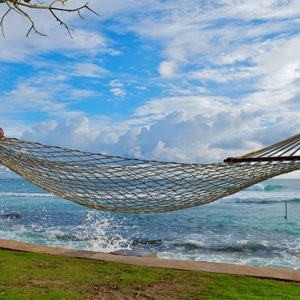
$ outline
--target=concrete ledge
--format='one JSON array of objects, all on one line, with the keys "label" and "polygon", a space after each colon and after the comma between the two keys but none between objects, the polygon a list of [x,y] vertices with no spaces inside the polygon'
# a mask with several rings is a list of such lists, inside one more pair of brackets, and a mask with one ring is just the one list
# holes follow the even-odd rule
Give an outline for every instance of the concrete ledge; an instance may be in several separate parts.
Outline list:
[{"label": "concrete ledge", "polygon": [[198,262],[186,260],[175,260],[161,259],[149,257],[144,257],[126,256],[109,254],[97,252],[68,249],[59,248],[44,246],[21,242],[8,240],[0,240],[0,249],[20,251],[37,253],[68,257],[82,258],[120,263],[141,266],[166,268],[182,270],[197,271],[202,271],[222,274],[241,275],[263,278],[296,282],[300,282],[300,270],[279,269],[262,267],[244,266],[240,265],[219,263],[202,262]]}]

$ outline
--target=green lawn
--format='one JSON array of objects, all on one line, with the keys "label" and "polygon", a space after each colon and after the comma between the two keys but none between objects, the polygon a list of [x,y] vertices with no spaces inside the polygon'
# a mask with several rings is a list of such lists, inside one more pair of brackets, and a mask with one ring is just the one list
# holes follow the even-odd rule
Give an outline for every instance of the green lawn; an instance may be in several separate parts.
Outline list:
[{"label": "green lawn", "polygon": [[105,299],[229,299],[286,299],[300,299],[300,284],[279,281],[258,279],[240,276],[210,274],[202,272],[182,271],[158,268],[139,267],[84,259],[68,258],[37,254],[0,250],[0,299]]}]

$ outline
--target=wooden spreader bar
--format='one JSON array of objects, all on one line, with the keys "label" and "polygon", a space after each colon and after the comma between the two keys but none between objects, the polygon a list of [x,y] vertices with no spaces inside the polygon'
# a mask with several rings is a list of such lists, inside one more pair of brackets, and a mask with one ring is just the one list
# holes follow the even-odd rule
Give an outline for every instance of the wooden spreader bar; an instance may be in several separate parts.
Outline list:
[{"label": "wooden spreader bar", "polygon": [[225,163],[232,163],[249,162],[262,162],[267,161],[265,162],[280,161],[292,161],[299,160],[300,162],[300,156],[279,156],[277,157],[247,157],[249,158],[241,157],[230,157],[224,160]]}]

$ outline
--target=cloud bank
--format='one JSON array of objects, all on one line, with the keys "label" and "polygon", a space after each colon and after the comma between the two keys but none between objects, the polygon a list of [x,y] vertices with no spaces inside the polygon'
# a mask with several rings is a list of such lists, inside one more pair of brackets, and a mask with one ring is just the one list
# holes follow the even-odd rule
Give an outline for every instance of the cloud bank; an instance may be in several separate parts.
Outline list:
[{"label": "cloud bank", "polygon": [[[100,19],[91,17],[90,22],[80,23],[72,16],[69,21],[79,26],[75,32],[74,39],[70,41],[62,30],[57,30],[56,23],[40,15],[36,16],[45,30],[49,30],[49,38],[34,37],[28,40],[24,38],[24,32],[13,30],[14,26],[22,27],[22,20],[17,17],[7,25],[7,39],[0,42],[2,83],[0,116],[8,134],[31,140],[68,147],[114,154],[169,161],[194,162],[210,162],[221,161],[228,156],[240,155],[300,132],[300,58],[298,54],[300,43],[300,2],[272,0],[255,1],[231,0],[206,1],[186,0],[166,1],[152,0],[107,2],[109,1],[91,1],[90,5],[103,15]],[[12,76],[11,72],[21,68],[29,70]]]}]

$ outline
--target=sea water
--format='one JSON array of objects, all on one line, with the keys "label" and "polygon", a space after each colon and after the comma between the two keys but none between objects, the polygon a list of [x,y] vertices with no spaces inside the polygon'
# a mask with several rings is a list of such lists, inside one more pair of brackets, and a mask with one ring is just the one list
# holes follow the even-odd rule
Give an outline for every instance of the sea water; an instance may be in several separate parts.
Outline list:
[{"label": "sea water", "polygon": [[[207,205],[163,214],[133,215],[102,212],[89,209],[65,200],[54,197],[23,179],[0,179],[0,238],[29,242],[44,245],[109,252],[121,249],[130,249],[155,253],[159,257],[169,259],[188,259],[198,261],[223,262],[263,266],[281,267],[295,269],[300,269],[300,179],[273,179],[254,186],[241,192]],[[285,220],[285,200],[288,204],[288,216]]]}]

